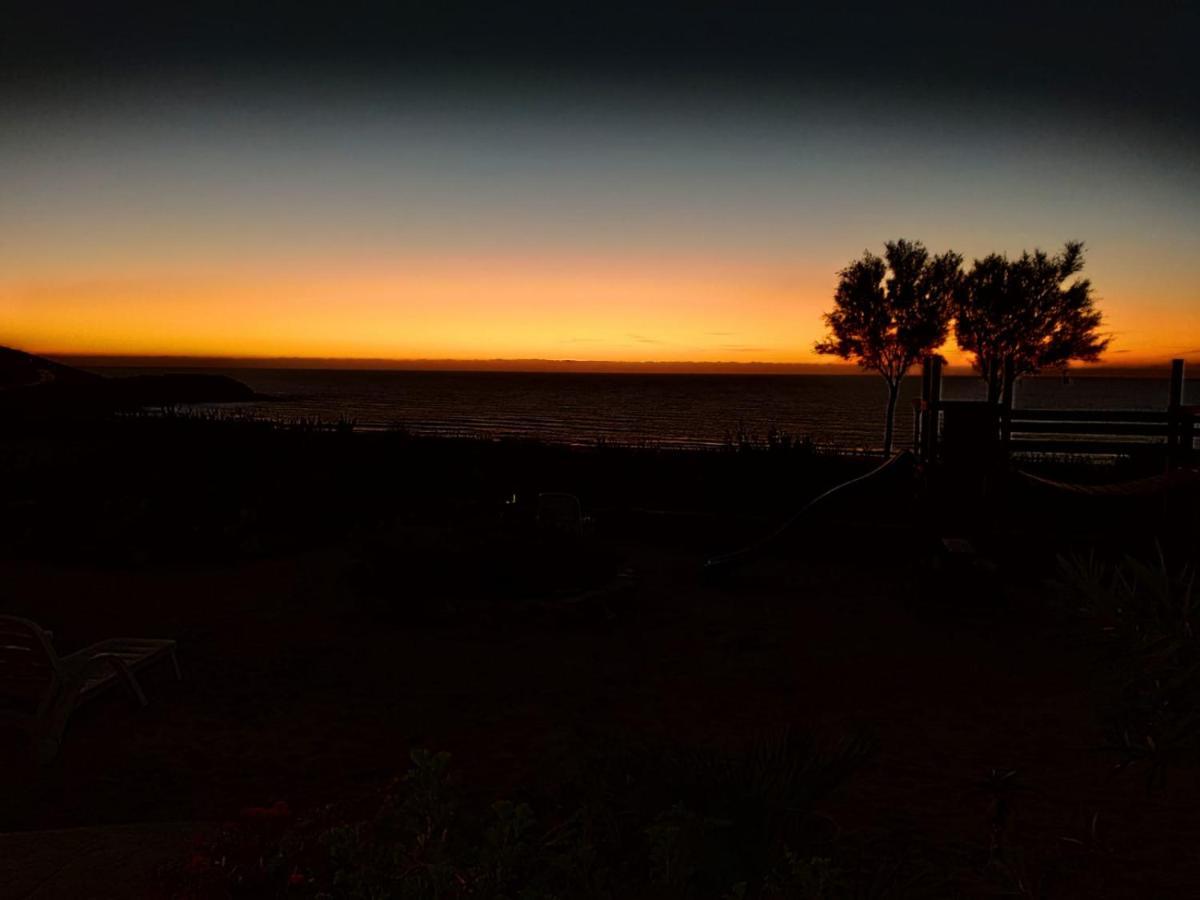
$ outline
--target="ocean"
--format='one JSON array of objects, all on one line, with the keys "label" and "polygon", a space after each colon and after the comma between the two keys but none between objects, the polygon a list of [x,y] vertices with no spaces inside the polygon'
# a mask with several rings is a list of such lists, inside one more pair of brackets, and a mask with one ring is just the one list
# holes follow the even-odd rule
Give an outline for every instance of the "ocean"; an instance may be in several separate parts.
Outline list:
[{"label": "ocean", "polygon": [[[718,447],[739,430],[762,439],[771,428],[846,448],[875,449],[882,443],[886,388],[881,378],[871,375],[716,375],[251,369],[202,369],[237,378],[268,399],[234,406],[228,414],[280,420],[348,420],[361,429],[403,428],[414,434],[529,438],[575,445],[593,445],[599,442],[689,448]],[[1167,399],[1167,379],[1082,376],[1065,382],[1056,376],[1024,379],[1017,388],[1017,406],[1035,408],[1163,409]],[[903,446],[912,440],[912,400],[920,395],[920,374],[905,379],[896,417],[896,445]],[[983,382],[975,376],[949,376],[943,381],[945,399],[981,399]],[[1200,382],[1192,379],[1185,402],[1200,404]],[[140,369],[142,375],[188,369]],[[135,370],[97,369],[108,374],[133,374]]]}]

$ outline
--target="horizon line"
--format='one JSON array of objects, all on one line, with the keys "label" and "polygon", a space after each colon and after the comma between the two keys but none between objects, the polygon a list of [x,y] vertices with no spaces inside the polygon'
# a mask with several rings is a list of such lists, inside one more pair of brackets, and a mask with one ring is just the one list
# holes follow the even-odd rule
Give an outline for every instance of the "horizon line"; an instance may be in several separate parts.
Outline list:
[{"label": "horizon line", "polygon": [[[233,368],[407,371],[481,371],[547,373],[637,374],[653,372],[687,374],[785,374],[872,375],[872,371],[849,362],[806,362],[658,360],[609,360],[526,358],[492,358],[474,359],[438,358],[338,357],[69,353],[35,351],[35,355],[84,368]],[[1070,366],[1068,371],[1073,375],[1136,374],[1151,376],[1169,371],[1170,359]],[[947,365],[947,374],[968,374],[975,371],[968,362]],[[1185,358],[1185,364],[1200,365],[1200,358]],[[1054,374],[1060,370],[1048,369],[1044,374]]]}]

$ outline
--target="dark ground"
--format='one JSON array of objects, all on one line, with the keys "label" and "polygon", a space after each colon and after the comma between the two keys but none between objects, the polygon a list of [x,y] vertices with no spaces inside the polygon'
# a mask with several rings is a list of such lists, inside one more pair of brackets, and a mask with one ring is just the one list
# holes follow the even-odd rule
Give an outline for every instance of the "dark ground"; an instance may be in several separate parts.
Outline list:
[{"label": "dark ground", "polygon": [[[827,485],[868,469],[866,461],[825,457],[800,449],[681,455],[412,440],[400,436],[236,431],[233,427],[135,424],[109,429],[12,434],[2,441],[6,491],[5,552],[0,564],[0,608],[53,628],[60,653],[118,634],[177,637],[186,679],[176,685],[164,670],[146,677],[152,705],[140,711],[115,691],[74,715],[59,759],[42,770],[26,767],[14,745],[4,772],[3,831],[151,822],[220,822],[283,799],[296,811],[368,797],[403,770],[414,746],[449,751],[469,790],[489,799],[536,791],[578,748],[651,741],[731,746],[786,727],[870,736],[878,751],[820,809],[844,836],[901,853],[938,873],[950,896],[1190,896],[1200,884],[1200,783],[1193,763],[1173,767],[1165,789],[1149,790],[1137,771],[1118,772],[1104,751],[1096,713],[1100,657],[1048,585],[1054,551],[1097,539],[1069,528],[1071,516],[974,537],[999,570],[934,568],[939,537],[964,532],[912,507],[908,488],[884,496],[875,508],[844,510],[793,534],[741,576],[715,583],[701,572],[705,557],[753,539]],[[551,543],[532,532],[525,498],[540,489],[574,491],[595,516],[594,531],[577,544]],[[995,797],[981,786],[993,770],[1015,770],[1022,786],[1003,831],[1006,868],[988,865]],[[613,574],[633,572],[632,587],[608,591]],[[1149,534],[1130,526],[1130,550]]]}]

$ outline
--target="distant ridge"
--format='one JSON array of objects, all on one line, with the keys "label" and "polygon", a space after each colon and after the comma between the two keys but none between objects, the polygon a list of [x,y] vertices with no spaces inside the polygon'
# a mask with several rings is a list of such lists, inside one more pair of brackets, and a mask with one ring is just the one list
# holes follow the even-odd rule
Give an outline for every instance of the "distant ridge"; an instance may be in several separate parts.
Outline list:
[{"label": "distant ridge", "polygon": [[0,390],[6,390],[43,385],[94,385],[101,380],[100,376],[63,364],[7,347],[0,347]]},{"label": "distant ridge", "polygon": [[111,378],[11,348],[0,347],[0,411],[23,418],[68,418],[102,415],[116,410],[195,403],[239,402],[256,399],[255,393],[247,386],[229,377],[215,374],[151,374]]}]

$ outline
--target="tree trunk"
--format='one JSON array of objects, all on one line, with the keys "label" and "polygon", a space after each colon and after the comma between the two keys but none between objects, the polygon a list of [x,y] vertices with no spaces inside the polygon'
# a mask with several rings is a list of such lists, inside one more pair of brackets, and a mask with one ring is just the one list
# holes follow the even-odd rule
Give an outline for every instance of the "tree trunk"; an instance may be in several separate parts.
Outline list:
[{"label": "tree trunk", "polygon": [[900,382],[898,379],[895,383],[888,383],[889,395],[886,414],[884,442],[884,456],[890,456],[892,451],[894,432],[894,415],[898,397]]},{"label": "tree trunk", "polygon": [[988,403],[995,404],[1000,402],[1002,394],[1004,373],[1002,359],[995,357],[988,357],[980,363],[980,372],[986,384],[986,398]]},{"label": "tree trunk", "polygon": [[1005,369],[1002,378],[1002,392],[1001,397],[1007,403],[1011,403],[1014,396],[1015,384],[1018,376],[1015,368],[1010,366]]},{"label": "tree trunk", "polygon": [[994,405],[999,403],[1003,394],[1004,373],[994,366],[987,382],[987,401]]}]

